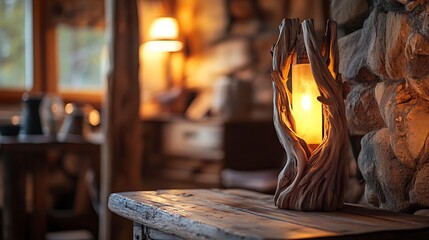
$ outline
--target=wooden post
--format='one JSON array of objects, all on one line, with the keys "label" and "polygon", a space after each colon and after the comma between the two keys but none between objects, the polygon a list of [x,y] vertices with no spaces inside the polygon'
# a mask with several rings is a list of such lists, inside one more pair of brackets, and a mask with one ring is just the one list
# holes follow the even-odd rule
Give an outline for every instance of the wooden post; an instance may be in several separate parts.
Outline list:
[{"label": "wooden post", "polygon": [[106,139],[102,147],[101,175],[100,220],[100,239],[123,239],[124,235],[131,236],[132,225],[116,216],[112,216],[107,207],[108,196],[112,192],[135,190],[140,187],[141,155],[142,144],[139,114],[140,95],[138,74],[139,68],[139,43],[137,1],[107,0],[106,4],[109,51],[109,70],[107,78],[107,89],[105,102],[104,131]]},{"label": "wooden post", "polygon": [[25,239],[25,206],[25,199],[24,164],[22,160],[23,156],[22,154],[17,154],[17,156],[12,157],[9,153],[3,155],[4,159],[3,173],[4,189],[5,196],[4,194],[3,219],[3,239],[7,240],[18,239]]},{"label": "wooden post", "polygon": [[[32,155],[33,160],[30,164],[32,169],[33,175],[33,191],[40,191],[36,194],[33,194],[33,212],[34,216],[31,230],[33,239],[40,240],[44,240],[47,228],[47,196],[49,192],[47,178],[48,180],[47,155],[45,152],[34,152]],[[27,157],[30,158],[29,154]]]}]

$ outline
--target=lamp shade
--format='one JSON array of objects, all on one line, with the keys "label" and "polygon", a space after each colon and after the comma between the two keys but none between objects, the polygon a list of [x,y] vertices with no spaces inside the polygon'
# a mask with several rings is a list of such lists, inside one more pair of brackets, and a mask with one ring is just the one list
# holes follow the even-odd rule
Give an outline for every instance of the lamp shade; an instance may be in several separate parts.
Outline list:
[{"label": "lamp shade", "polygon": [[179,40],[179,30],[178,23],[176,19],[171,17],[161,17],[156,19],[152,24],[149,31],[149,41],[145,45],[145,49],[151,51],[170,52],[174,52],[179,51],[183,48],[183,44]]},{"label": "lamp shade", "polygon": [[323,123],[322,104],[316,99],[320,94],[309,63],[303,63],[299,64],[292,64],[292,108],[293,108],[292,112],[295,119],[295,127],[296,133],[310,145],[316,145],[316,146],[322,142],[323,128]]}]

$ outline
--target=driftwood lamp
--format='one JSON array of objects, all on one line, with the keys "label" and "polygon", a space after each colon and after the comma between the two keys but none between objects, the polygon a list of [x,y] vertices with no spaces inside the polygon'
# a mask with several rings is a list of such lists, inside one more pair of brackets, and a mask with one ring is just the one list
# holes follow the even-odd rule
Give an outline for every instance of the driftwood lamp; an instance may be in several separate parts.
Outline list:
[{"label": "driftwood lamp", "polygon": [[305,20],[300,24],[298,19],[288,19],[283,21],[279,27],[280,33],[277,41],[272,47],[272,72],[274,111],[273,121],[279,140],[287,155],[287,161],[279,176],[274,200],[277,207],[284,209],[289,209],[305,211],[333,211],[342,207],[345,187],[348,179],[348,167],[347,154],[349,150],[348,133],[343,96],[343,87],[338,70],[338,52],[336,30],[336,22],[328,21],[322,47],[318,44],[312,20]]}]

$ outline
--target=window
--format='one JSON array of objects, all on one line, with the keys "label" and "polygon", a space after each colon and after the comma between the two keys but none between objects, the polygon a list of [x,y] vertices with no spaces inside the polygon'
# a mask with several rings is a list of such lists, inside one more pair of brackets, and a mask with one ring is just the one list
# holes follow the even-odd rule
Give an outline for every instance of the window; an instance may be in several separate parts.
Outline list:
[{"label": "window", "polygon": [[100,91],[103,89],[104,69],[105,55],[103,49],[106,43],[104,30],[98,28],[76,27],[64,24],[59,24],[57,27],[57,56],[59,67],[58,71],[59,83],[59,88],[60,92],[68,91],[71,92],[81,91],[88,92]]},{"label": "window", "polygon": [[2,0],[0,3],[0,88],[10,90],[29,90],[32,86],[32,39],[31,34],[32,30],[31,21],[31,0]]},{"label": "window", "polygon": [[99,104],[104,88],[107,60],[107,53],[105,32],[104,7],[104,0],[58,0],[54,1],[46,0],[0,0],[0,104],[20,102],[23,91],[41,92],[58,95],[68,102],[85,102]]}]

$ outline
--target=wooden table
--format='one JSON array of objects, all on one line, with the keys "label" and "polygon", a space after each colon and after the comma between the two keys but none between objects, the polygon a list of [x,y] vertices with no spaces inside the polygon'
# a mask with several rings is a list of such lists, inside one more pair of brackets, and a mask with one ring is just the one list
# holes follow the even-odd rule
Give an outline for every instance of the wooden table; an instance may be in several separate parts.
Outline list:
[{"label": "wooden table", "polygon": [[169,190],[117,193],[111,194],[109,200],[109,209],[115,213],[133,221],[134,225],[133,240],[147,239],[254,239],[397,239],[405,237],[409,239],[429,239],[429,218],[427,217],[395,213],[373,208],[358,205],[346,204],[341,211],[333,212],[303,212],[277,209],[273,204],[272,196],[244,190]]},{"label": "wooden table", "polygon": [[[100,150],[100,145],[83,141],[67,142],[59,142],[55,139],[45,138],[44,137],[21,140],[16,137],[6,137],[2,136],[0,139],[0,156],[3,162],[4,199],[3,220],[3,237],[5,240],[14,239],[27,239],[26,228],[30,226],[31,239],[45,239],[47,216],[47,197],[48,193],[47,176],[47,154],[51,151],[59,151],[79,153],[92,156],[99,158]],[[26,216],[25,183],[26,172],[31,174],[33,182],[32,190],[32,217],[29,222]]]}]

